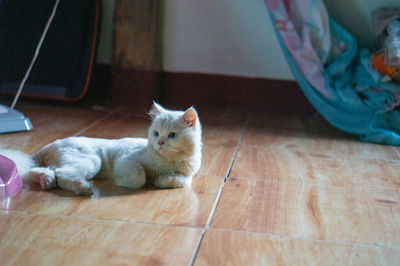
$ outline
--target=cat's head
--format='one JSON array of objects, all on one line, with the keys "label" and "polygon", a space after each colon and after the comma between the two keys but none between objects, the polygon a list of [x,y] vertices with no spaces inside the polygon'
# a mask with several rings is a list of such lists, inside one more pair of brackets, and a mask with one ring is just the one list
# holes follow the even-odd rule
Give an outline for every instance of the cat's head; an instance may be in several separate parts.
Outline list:
[{"label": "cat's head", "polygon": [[201,150],[201,127],[198,115],[195,109],[192,107],[184,111],[175,111],[167,110],[155,102],[149,112],[149,114],[152,119],[152,123],[149,129],[148,139],[150,147],[162,156],[172,156],[177,154],[188,155],[194,155],[192,154]]}]

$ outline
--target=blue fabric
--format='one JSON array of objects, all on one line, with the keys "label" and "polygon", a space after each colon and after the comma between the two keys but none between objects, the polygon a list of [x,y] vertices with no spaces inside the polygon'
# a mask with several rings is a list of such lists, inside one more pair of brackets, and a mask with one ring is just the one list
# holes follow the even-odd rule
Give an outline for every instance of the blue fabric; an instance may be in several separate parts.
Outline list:
[{"label": "blue fabric", "polygon": [[[326,81],[328,89],[334,97],[328,99],[311,86],[302,74],[287,48],[274,24],[275,31],[286,59],[296,79],[304,94],[316,110],[330,123],[334,126],[348,133],[359,135],[361,140],[375,143],[393,145],[400,145],[400,116],[399,111],[393,109],[389,110],[393,105],[396,99],[391,91],[400,91],[399,86],[393,83],[381,83],[381,76],[369,66],[370,53],[366,50],[358,51],[356,40],[345,30],[331,19],[330,21],[330,28],[332,37],[338,41],[346,43],[347,49],[324,67],[324,77]],[[367,89],[368,87],[379,88],[379,93]]]}]

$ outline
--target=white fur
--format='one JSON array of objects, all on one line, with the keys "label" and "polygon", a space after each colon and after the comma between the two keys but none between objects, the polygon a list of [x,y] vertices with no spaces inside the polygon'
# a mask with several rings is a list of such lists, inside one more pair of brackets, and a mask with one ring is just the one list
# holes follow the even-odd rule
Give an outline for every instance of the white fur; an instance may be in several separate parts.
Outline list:
[{"label": "white fur", "polygon": [[12,159],[15,163],[17,167],[19,173],[22,179],[26,182],[28,179],[28,174],[31,168],[35,167],[36,163],[32,156],[24,153],[22,151],[14,150],[6,150],[0,149],[0,154]]},{"label": "white fur", "polygon": [[147,139],[139,138],[105,139],[81,137],[70,137],[58,140],[45,146],[37,153],[31,156],[18,151],[0,150],[0,153],[12,159],[16,162],[20,174],[41,185],[43,189],[49,189],[57,187],[74,192],[78,195],[89,195],[93,193],[89,180],[95,177],[108,178],[113,179],[116,185],[132,188],[140,188],[148,182],[162,188],[172,188],[190,185],[192,177],[199,169],[201,164],[201,126],[196,111],[191,107],[185,112],[167,110],[155,103],[149,113],[152,118],[152,121]]}]

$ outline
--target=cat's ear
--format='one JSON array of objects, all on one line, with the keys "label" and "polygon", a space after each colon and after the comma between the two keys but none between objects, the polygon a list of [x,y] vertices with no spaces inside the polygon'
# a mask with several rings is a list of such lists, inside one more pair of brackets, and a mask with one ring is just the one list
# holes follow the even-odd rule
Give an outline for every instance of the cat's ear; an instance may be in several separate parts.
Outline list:
[{"label": "cat's ear", "polygon": [[182,117],[182,119],[185,125],[189,127],[193,127],[196,123],[197,119],[197,114],[196,110],[192,107],[185,111],[185,112]]},{"label": "cat's ear", "polygon": [[149,112],[150,117],[153,119],[154,119],[154,117],[166,111],[162,106],[155,102],[153,102],[153,105]]}]

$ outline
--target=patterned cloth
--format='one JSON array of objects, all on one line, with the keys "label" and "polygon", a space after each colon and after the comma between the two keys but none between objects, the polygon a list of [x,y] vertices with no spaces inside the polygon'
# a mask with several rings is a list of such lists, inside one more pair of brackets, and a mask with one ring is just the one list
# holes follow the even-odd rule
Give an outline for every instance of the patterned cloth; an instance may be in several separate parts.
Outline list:
[{"label": "patterned cloth", "polygon": [[399,84],[384,82],[385,78],[371,66],[370,53],[364,49],[359,52],[355,38],[329,17],[322,0],[264,0],[268,8],[281,46],[290,67],[303,92],[310,102],[325,119],[338,128],[349,133],[360,135],[361,140],[390,145],[400,145],[400,113],[394,108],[400,104],[400,88]]}]

